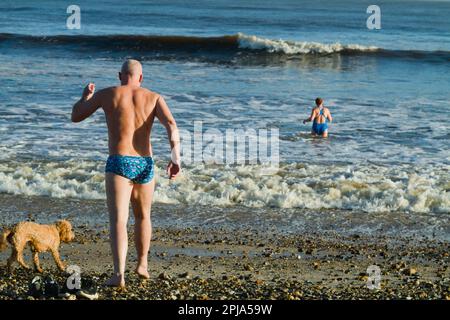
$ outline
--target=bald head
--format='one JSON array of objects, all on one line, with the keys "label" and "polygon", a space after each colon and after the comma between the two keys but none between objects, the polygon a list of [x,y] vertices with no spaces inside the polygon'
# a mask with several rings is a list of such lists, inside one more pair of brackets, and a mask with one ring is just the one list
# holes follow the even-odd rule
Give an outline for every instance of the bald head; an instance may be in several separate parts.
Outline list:
[{"label": "bald head", "polygon": [[130,81],[135,82],[137,82],[136,81],[140,83],[142,80],[142,66],[140,62],[136,60],[132,59],[127,59],[122,65],[122,66],[120,74],[120,79],[122,83],[122,84],[126,84],[130,82]]},{"label": "bald head", "polygon": [[129,59],[125,61],[122,66],[121,71],[122,74],[127,75],[133,76],[138,75],[138,76],[142,74],[142,66],[140,62],[136,60],[132,59]]}]

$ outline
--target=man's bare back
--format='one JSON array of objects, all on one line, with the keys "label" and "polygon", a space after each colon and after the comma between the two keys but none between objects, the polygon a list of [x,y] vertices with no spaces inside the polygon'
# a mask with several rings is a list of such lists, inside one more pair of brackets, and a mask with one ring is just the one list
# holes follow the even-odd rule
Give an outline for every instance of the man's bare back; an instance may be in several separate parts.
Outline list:
[{"label": "man's bare back", "polygon": [[166,103],[160,95],[144,88],[126,85],[112,87],[101,90],[90,99],[84,114],[80,114],[79,118],[71,118],[75,122],[82,121],[92,113],[88,114],[89,111],[95,112],[100,106],[104,111],[108,128],[108,143],[110,155],[152,156],[152,152],[150,136],[155,117],[156,115],[166,127],[174,122]]},{"label": "man's bare back", "polygon": [[163,106],[157,105],[162,103],[163,99],[161,96],[145,88],[126,86],[118,86],[105,89],[99,92],[98,97],[100,105],[104,111],[108,128],[108,135],[109,155],[152,156],[152,152],[150,139],[150,135],[157,108],[163,108]]},{"label": "man's bare back", "polygon": [[171,159],[166,169],[170,179],[175,178],[180,172],[180,144],[177,126],[169,109],[162,96],[147,89],[141,87],[143,77],[141,64],[135,60],[126,60],[119,74],[120,86],[106,88],[94,94],[95,86],[92,82],[86,86],[81,99],[75,103],[72,112],[72,122],[79,122],[87,118],[100,108],[104,109],[108,130],[109,155],[105,168],[105,186],[110,222],[110,237],[114,268],[113,275],[106,285],[125,287],[125,269],[128,244],[127,224],[130,200],[132,205],[135,219],[135,243],[138,256],[138,261],[135,271],[141,278],[149,278],[147,262],[151,236],[151,228],[150,213],[155,183],[154,174],[154,163],[150,139],[151,131],[155,117],[164,125],[167,131],[171,149]]},{"label": "man's bare back", "polygon": [[138,87],[120,86],[106,89],[102,98],[102,107],[105,113],[108,128],[109,148],[109,154],[145,156],[152,156],[152,152],[150,140],[150,135],[155,116],[156,106],[160,97],[159,95],[146,89]]}]

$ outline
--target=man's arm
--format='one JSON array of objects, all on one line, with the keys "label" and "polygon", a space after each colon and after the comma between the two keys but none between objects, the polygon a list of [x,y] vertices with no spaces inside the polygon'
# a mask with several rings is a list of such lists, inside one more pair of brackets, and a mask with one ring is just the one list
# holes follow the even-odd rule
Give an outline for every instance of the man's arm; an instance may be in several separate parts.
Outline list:
[{"label": "man's arm", "polygon": [[72,122],[80,122],[84,120],[94,113],[101,105],[101,95],[102,91],[97,92],[99,93],[94,94],[95,90],[95,84],[89,83],[83,90],[82,98],[74,104],[71,117]]},{"label": "man's arm", "polygon": [[156,111],[155,115],[164,126],[167,131],[171,149],[171,160],[167,167],[167,171],[170,179],[175,178],[179,174],[180,170],[181,161],[180,152],[180,139],[178,129],[175,120],[172,115],[170,110],[163,97],[159,96],[157,100],[156,107]]}]

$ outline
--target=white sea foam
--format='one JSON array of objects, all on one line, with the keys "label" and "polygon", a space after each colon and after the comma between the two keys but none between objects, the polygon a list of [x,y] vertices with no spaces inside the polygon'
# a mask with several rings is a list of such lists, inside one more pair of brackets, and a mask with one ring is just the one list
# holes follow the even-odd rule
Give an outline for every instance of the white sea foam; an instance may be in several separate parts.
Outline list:
[{"label": "white sea foam", "polygon": [[281,39],[273,40],[259,37],[252,35],[247,35],[242,33],[238,33],[238,40],[240,48],[255,50],[264,50],[273,53],[282,53],[291,55],[296,54],[314,54],[337,53],[345,50],[360,51],[374,51],[379,48],[372,46],[364,46],[356,44],[350,44],[346,45],[338,43],[327,44],[315,42],[289,41]]},{"label": "white sea foam", "polygon": [[[450,184],[449,167],[445,166],[437,170],[423,168],[419,170],[410,166],[385,167],[381,166],[327,166],[292,164],[285,164],[271,175],[266,175],[266,171],[259,165],[233,167],[225,166],[197,165],[184,169],[183,176],[172,182],[163,177],[164,170],[157,168],[156,172],[157,182],[155,201],[161,203],[196,205],[267,207],[283,208],[338,209],[358,210],[367,212],[404,211],[423,213],[450,213]],[[104,199],[103,163],[91,161],[73,161],[64,162],[17,164],[0,164],[0,192],[15,194],[34,195],[42,195],[59,198],[70,197],[89,199]]]}]

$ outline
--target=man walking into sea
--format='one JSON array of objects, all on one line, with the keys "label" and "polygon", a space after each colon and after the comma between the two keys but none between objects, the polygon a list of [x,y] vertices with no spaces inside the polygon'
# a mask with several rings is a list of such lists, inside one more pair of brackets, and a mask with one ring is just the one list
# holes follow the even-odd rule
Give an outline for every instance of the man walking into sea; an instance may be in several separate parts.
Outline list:
[{"label": "man walking into sea", "polygon": [[119,74],[120,86],[106,88],[95,93],[95,86],[92,82],[85,87],[81,99],[74,104],[72,111],[72,122],[80,122],[92,115],[97,109],[102,108],[105,114],[108,130],[109,156],[106,163],[105,172],[105,185],[110,223],[110,238],[114,267],[114,273],[107,283],[108,286],[125,287],[125,271],[128,242],[127,226],[130,200],[135,218],[135,243],[138,257],[138,261],[135,271],[142,278],[148,279],[148,255],[151,237],[151,221],[150,217],[153,194],[155,185],[154,172],[154,163],[150,138],[151,130],[156,117],[166,128],[170,143],[171,151],[171,160],[166,168],[170,179],[174,179],[180,172],[180,142],[177,126],[168,106],[161,95],[141,87],[143,76],[142,66],[138,60],[127,60],[123,64]]}]

